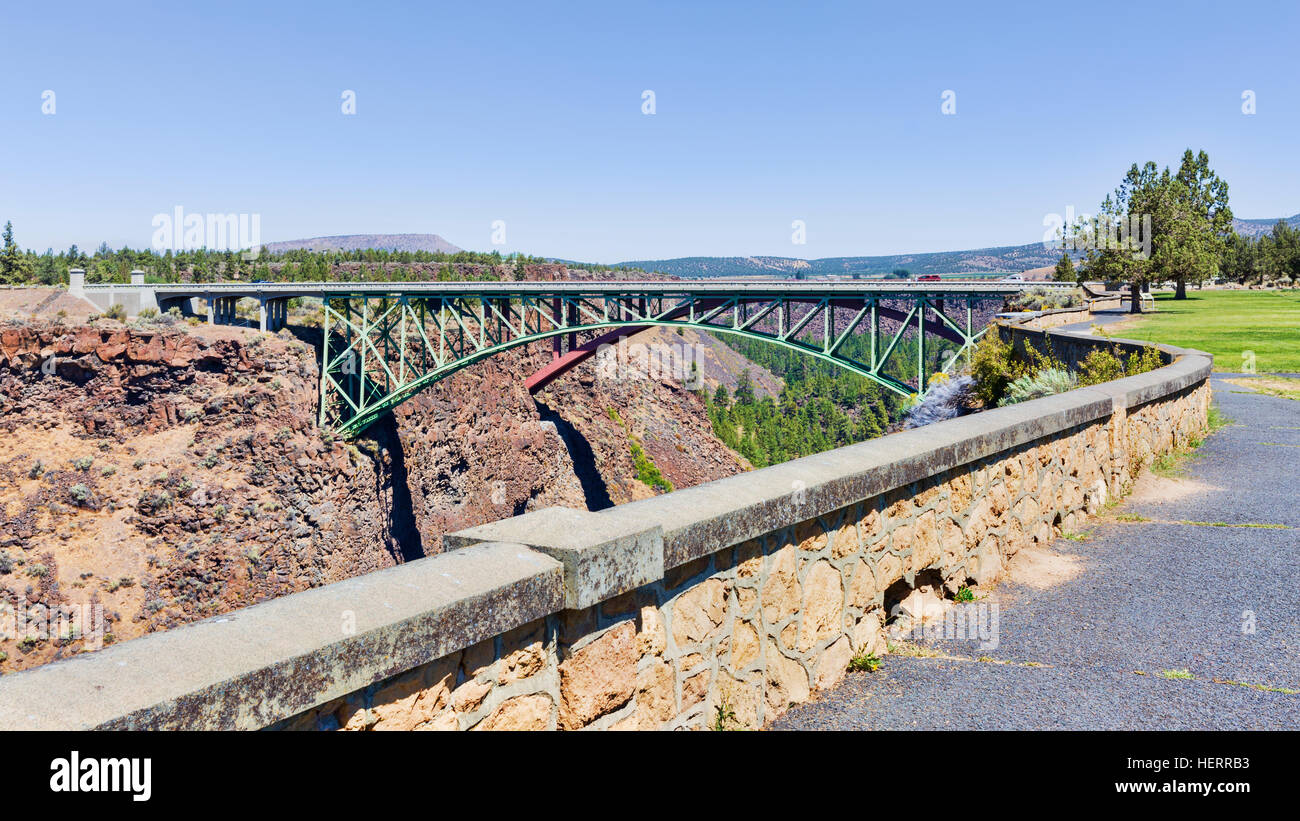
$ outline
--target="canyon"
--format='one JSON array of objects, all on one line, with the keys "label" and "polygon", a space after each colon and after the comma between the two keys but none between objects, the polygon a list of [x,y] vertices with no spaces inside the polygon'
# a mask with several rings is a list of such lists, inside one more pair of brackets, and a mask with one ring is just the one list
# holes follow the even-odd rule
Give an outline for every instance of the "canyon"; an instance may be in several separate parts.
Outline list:
[{"label": "canyon", "polygon": [[[532,397],[521,379],[548,361],[550,348],[521,347],[457,373],[413,398],[353,441],[334,438],[316,427],[318,364],[311,328],[289,328],[273,335],[242,327],[193,326],[171,320],[125,323],[36,313],[0,325],[0,609],[55,615],[102,607],[106,643],[118,642],[437,553],[445,533],[554,505],[596,510],[658,493],[638,477],[634,444],[675,489],[743,472],[751,466],[715,438],[701,398],[667,373],[604,379],[592,360]],[[50,629],[33,637],[0,632],[0,673],[26,669],[95,648],[78,631]],[[746,363],[719,343],[699,334],[711,346],[705,383],[710,390]],[[779,380],[764,371],[760,383],[779,391]]]}]

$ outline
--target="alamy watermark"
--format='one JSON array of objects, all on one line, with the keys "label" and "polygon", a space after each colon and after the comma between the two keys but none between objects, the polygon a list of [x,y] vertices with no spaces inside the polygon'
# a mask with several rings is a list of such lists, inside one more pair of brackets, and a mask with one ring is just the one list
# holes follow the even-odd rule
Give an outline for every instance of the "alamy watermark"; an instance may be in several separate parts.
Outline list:
[{"label": "alamy watermark", "polygon": [[[927,639],[933,641],[942,640],[979,642],[978,647],[982,652],[996,650],[1000,642],[1000,611],[997,601],[978,601],[956,604],[946,608],[943,613],[910,620],[910,626],[901,632],[898,638],[913,640]],[[902,605],[895,605],[889,615],[900,618],[907,618]]]},{"label": "alamy watermark", "polygon": [[1045,215],[1042,224],[1046,230],[1043,235],[1043,248],[1049,251],[1074,251],[1079,252],[1107,250],[1118,250],[1132,253],[1135,259],[1148,259],[1152,251],[1152,223],[1150,214],[1131,214],[1125,217],[1116,217],[1108,215],[1075,214],[1073,205],[1066,207],[1065,214],[1051,213]]},{"label": "alamy watermark", "polygon": [[261,215],[256,213],[186,213],[182,206],[176,205],[171,213],[157,213],[152,220],[152,248],[159,252],[170,250],[174,253],[184,251],[195,251],[200,249],[242,251],[244,259],[250,261],[258,258],[261,248]]},{"label": "alamy watermark", "polygon": [[625,337],[615,345],[606,343],[599,346],[596,353],[596,373],[598,379],[612,381],[634,381],[674,379],[690,390],[697,390],[704,387],[700,366],[700,346],[689,343],[675,344],[653,343],[628,343]]},{"label": "alamy watermark", "polygon": [[0,602],[0,640],[12,640],[21,643],[35,643],[41,641],[83,641],[82,649],[88,651],[102,649],[106,630],[103,604],[65,604],[52,607],[42,604],[15,606],[8,602]]},{"label": "alamy watermark", "polygon": [[955,91],[950,89],[942,90],[941,97],[941,103],[940,110],[942,115],[951,116],[956,115],[957,111],[957,96]]},{"label": "alamy watermark", "polygon": [[795,219],[791,224],[792,231],[791,238],[791,243],[795,245],[805,245],[807,242],[807,228],[805,220],[800,219]]}]

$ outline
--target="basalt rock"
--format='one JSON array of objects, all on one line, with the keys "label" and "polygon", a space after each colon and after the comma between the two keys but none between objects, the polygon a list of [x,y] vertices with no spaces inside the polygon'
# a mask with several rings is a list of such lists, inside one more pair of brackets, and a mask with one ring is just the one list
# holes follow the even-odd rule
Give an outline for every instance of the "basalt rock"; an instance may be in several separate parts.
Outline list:
[{"label": "basalt rock", "polygon": [[[670,380],[605,380],[584,364],[535,400],[523,386],[524,377],[548,361],[549,349],[518,348],[477,364],[422,392],[351,442],[336,438],[316,426],[318,377],[315,348],[285,333],[275,336],[237,329],[156,325],[132,326],[100,319],[95,325],[17,324],[0,329],[0,529],[8,540],[0,557],[0,599],[15,605],[73,608],[97,605],[118,617],[106,620],[108,636],[120,641],[417,558],[441,549],[441,534],[547,506],[600,507],[656,493],[637,479],[631,450],[633,440],[678,488],[738,472],[746,466],[714,437],[699,397]],[[2,673],[95,648],[93,635],[72,636],[0,641]]]}]

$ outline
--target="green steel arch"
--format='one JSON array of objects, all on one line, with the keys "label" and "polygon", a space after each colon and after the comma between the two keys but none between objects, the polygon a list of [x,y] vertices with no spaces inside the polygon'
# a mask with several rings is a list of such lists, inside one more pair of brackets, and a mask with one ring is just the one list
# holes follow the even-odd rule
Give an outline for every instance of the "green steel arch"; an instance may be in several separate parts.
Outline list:
[{"label": "green steel arch", "polygon": [[[903,396],[915,396],[926,383],[926,335],[936,333],[959,346],[940,370],[946,372],[984,333],[974,327],[974,303],[1001,295],[975,291],[897,291],[846,295],[837,289],[759,292],[738,289],[732,293],[671,293],[661,287],[638,294],[626,290],[540,295],[535,291],[515,293],[468,287],[459,293],[331,294],[323,297],[324,308],[320,387],[320,426],[342,436],[353,436],[428,386],[472,364],[519,346],[551,339],[554,359],[539,379],[546,382],[597,352],[600,344],[652,326],[689,327],[777,344],[848,370]],[[917,337],[916,388],[884,372],[886,362],[913,326]],[[858,328],[870,336],[869,362],[860,362],[839,353]],[[953,320],[947,313],[955,302],[965,307],[964,324]],[[892,334],[882,334],[882,319],[898,326]],[[895,304],[911,306],[905,313]]]}]

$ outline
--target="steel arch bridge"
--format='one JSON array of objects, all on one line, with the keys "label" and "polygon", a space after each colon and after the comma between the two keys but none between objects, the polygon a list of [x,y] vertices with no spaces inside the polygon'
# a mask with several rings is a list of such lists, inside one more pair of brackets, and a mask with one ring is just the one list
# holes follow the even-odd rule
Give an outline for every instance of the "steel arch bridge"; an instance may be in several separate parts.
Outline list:
[{"label": "steel arch bridge", "polygon": [[[981,304],[987,322],[987,304],[1030,286],[1026,283],[978,282],[679,282],[532,282],[460,283],[333,283],[309,289],[324,300],[320,387],[320,426],[343,436],[355,435],[419,391],[467,366],[514,347],[549,339],[552,343],[552,362],[527,379],[529,391],[536,391],[609,344],[655,326],[685,326],[779,344],[854,372],[904,397],[925,393],[927,334],[955,344],[955,352],[939,370],[946,372],[985,332],[975,315]],[[916,340],[915,387],[886,371],[886,363],[910,331]],[[858,333],[870,339],[862,361],[845,354],[845,342]]]}]

